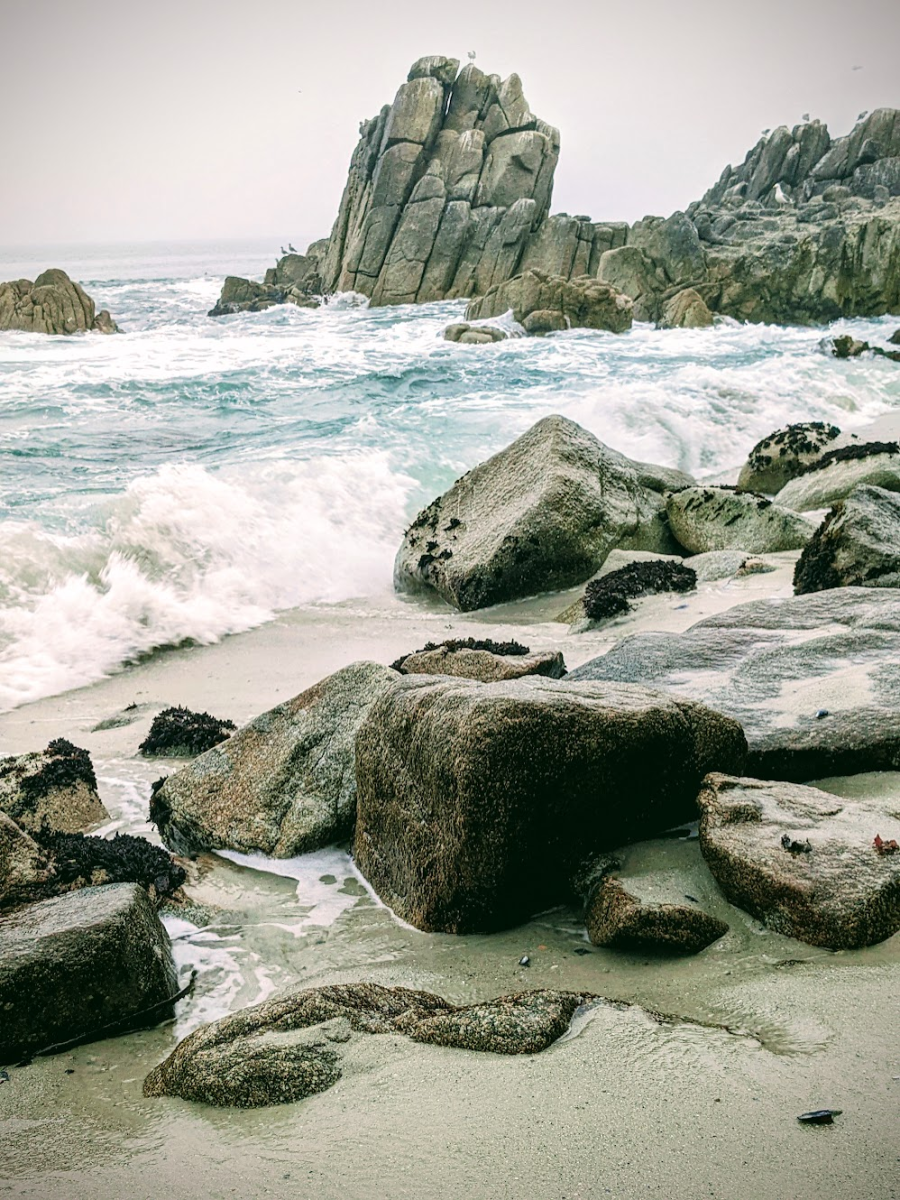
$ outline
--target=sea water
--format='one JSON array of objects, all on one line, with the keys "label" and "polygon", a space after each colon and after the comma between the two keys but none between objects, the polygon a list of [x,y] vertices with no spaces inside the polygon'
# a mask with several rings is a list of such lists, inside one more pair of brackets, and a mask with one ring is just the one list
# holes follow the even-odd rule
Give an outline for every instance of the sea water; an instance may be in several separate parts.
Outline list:
[{"label": "sea water", "polygon": [[842,322],[828,330],[745,325],[725,319],[709,330],[661,331],[639,323],[626,335],[580,330],[483,346],[454,345],[441,337],[444,326],[464,315],[464,301],[371,310],[358,296],[339,296],[315,312],[282,305],[262,313],[208,318],[226,272],[259,278],[277,256],[277,244],[253,242],[29,248],[0,252],[0,278],[33,277],[48,266],[63,266],[119,322],[121,335],[61,337],[0,333],[0,711],[95,680],[158,648],[191,640],[204,644],[262,623],[284,609],[376,596],[390,591],[393,558],[409,517],[467,469],[504,446],[544,415],[562,412],[621,452],[703,476],[735,468],[759,438],[791,420],[829,420],[850,431],[900,406],[900,368],[886,360],[835,361],[819,343],[838,328],[876,341],[896,326],[897,319]]}]

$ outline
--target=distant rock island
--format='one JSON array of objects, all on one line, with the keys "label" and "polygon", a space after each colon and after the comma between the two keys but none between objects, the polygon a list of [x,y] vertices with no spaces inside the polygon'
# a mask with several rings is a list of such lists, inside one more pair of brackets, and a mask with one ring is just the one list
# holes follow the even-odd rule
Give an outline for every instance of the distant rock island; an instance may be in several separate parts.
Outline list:
[{"label": "distant rock island", "polygon": [[289,302],[311,305],[314,286],[323,295],[345,291],[362,293],[376,306],[500,294],[507,281],[535,270],[557,282],[597,280],[630,298],[635,319],[670,325],[708,325],[714,313],[757,322],[822,323],[844,316],[871,316],[900,310],[900,109],[879,109],[862,119],[848,136],[836,139],[816,120],[765,134],[738,168],[728,167],[702,199],[667,218],[648,216],[632,225],[548,212],[561,141],[558,131],[531,112],[517,74],[504,80],[449,58],[429,57],[416,61],[392,103],[363,125],[331,237],[313,244],[305,256],[289,255],[260,283],[230,278],[213,315]]},{"label": "distant rock island", "polygon": [[107,310],[96,311],[95,302],[61,269],[51,269],[43,272],[34,282],[26,279],[0,283],[0,331],[18,331],[54,334],[70,334],[84,332],[116,333],[119,329]]}]

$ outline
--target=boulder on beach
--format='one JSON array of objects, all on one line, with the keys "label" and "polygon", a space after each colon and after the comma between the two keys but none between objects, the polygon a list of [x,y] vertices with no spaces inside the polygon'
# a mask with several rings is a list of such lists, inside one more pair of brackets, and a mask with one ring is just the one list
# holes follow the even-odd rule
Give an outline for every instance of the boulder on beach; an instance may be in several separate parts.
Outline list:
[{"label": "boulder on beach", "polygon": [[678,492],[668,498],[666,509],[671,530],[680,545],[692,553],[702,553],[715,550],[738,549],[751,553],[775,552],[798,549],[805,545],[814,532],[815,526],[804,518],[760,495],[721,487],[698,486]]},{"label": "boulder on beach", "polygon": [[152,795],[150,815],[165,843],[178,853],[192,854],[202,850],[231,849],[243,852],[259,851],[282,859],[307,852],[350,836],[356,808],[356,786],[353,766],[355,733],[371,705],[400,679],[395,671],[376,663],[358,662],[337,672],[292,699],[269,710],[165,780]]},{"label": "boulder on beach", "polygon": [[666,592],[685,593],[696,589],[697,575],[691,568],[677,561],[667,560],[633,562],[615,571],[603,575],[587,584],[582,601],[584,615],[591,622],[599,622],[630,611],[633,607],[630,601],[641,596]]},{"label": "boulder on beach", "polygon": [[586,906],[585,922],[590,940],[595,945],[624,950],[677,954],[696,954],[728,932],[729,926],[696,906],[682,901],[648,901],[634,894],[621,879],[607,874],[595,889]]},{"label": "boulder on beach", "polygon": [[839,587],[900,588],[900,494],[878,487],[860,486],[830,511],[803,552],[795,568],[794,589],[798,595]]},{"label": "boulder on beach", "polygon": [[631,328],[633,317],[631,299],[611,284],[602,282],[587,275],[569,280],[540,271],[530,270],[490,289],[481,298],[470,301],[466,311],[467,321],[503,316],[510,311],[527,333],[543,333],[570,328],[587,328],[622,333]]},{"label": "boulder on beach", "polygon": [[[789,425],[766,436],[753,447],[739,475],[738,485],[741,490],[773,495],[813,463],[819,460],[841,434],[839,427],[823,422],[815,421]],[[797,508],[788,502],[783,502],[785,507]]]},{"label": "boulder on beach", "polygon": [[394,580],[398,590],[431,589],[464,612],[542,592],[573,586],[592,576],[614,546],[665,552],[676,549],[664,518],[664,492],[681,481],[693,482],[678,472],[635,462],[609,448],[583,428],[560,415],[544,418],[504,450],[472,469],[418,515],[408,529],[395,561]]},{"label": "boulder on beach", "polygon": [[205,712],[197,713],[183,707],[178,706],[166,708],[154,717],[148,734],[139,747],[139,752],[146,757],[192,757],[202,753],[225,740],[237,728],[234,722],[228,719],[216,718]]},{"label": "boulder on beach", "polygon": [[403,674],[445,675],[491,682],[534,675],[557,679],[565,675],[566,669],[562,654],[557,651],[532,652],[518,642],[501,643],[471,639],[450,640],[440,644],[429,643],[421,650],[401,657],[392,664],[392,668]]},{"label": "boulder on beach", "polygon": [[55,739],[42,751],[0,759],[0,807],[24,829],[34,832],[46,826],[53,830],[72,833],[90,828],[109,820],[109,815],[97,794],[97,780],[89,753],[64,739]]},{"label": "boulder on beach", "polygon": [[693,816],[696,790],[707,763],[744,760],[745,740],[738,724],[698,704],[686,703],[642,687],[578,684],[533,678],[486,684],[457,679],[407,675],[372,707],[357,736],[356,761],[358,805],[354,852],[357,864],[382,899],[400,916],[422,930],[462,933],[505,928],[566,897],[574,867],[590,852],[651,835]]},{"label": "boulder on beach", "polygon": [[673,695],[699,700],[739,721],[748,737],[748,771],[761,778],[802,781],[861,772],[900,769],[900,717],[895,703],[900,677],[900,589],[852,587],[801,596],[752,601],[699,621],[683,633],[651,632],[628,636],[606,653],[572,670],[566,680],[603,680],[633,682],[663,689]]},{"label": "boulder on beach", "polygon": [[701,813],[700,845],[707,864],[727,898],[779,933],[834,950],[853,949],[878,943],[900,930],[900,854],[890,847],[900,836],[899,816],[868,801],[855,801],[836,797],[815,788],[713,773],[704,781],[698,800]]},{"label": "boulder on beach", "polygon": [[62,269],[48,269],[32,281],[25,279],[0,283],[0,331],[14,330],[19,331],[66,335],[85,332],[112,333],[118,332],[118,328],[107,310],[97,311],[93,300]]},{"label": "boulder on beach", "polygon": [[54,873],[47,855],[29,834],[0,809],[0,911],[39,899],[47,895],[47,890]]},{"label": "boulder on beach", "polygon": [[201,1027],[180,1043],[168,1058],[149,1073],[142,1088],[146,1096],[172,1096],[213,1105],[252,1108],[295,1101],[329,1088],[342,1076],[341,1059],[365,1035],[400,1034],[426,1044],[507,1055],[539,1053],[565,1033],[576,1010],[587,1002],[604,1003],[590,994],[542,990],[524,992],[459,1007],[435,995],[400,987],[386,987],[369,982],[304,989],[260,1004]]},{"label": "boulder on beach", "polygon": [[171,1017],[171,1000],[178,988],[168,937],[146,892],[136,884],[123,883],[85,889],[36,903],[0,918],[0,1062],[8,1062],[77,1040],[92,1040],[138,1025],[151,1025]]},{"label": "boulder on beach", "polygon": [[781,489],[775,498],[777,504],[800,512],[826,508],[845,498],[859,485],[872,485],[900,493],[900,445],[896,442],[871,442],[850,444],[824,453]]}]

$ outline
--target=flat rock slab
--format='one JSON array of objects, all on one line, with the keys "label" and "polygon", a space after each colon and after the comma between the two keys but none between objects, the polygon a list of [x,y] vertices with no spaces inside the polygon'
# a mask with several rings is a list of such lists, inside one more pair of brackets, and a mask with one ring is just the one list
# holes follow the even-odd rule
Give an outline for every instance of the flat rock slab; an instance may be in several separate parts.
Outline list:
[{"label": "flat rock slab", "polygon": [[876,837],[886,844],[900,839],[900,813],[868,802],[848,800],[809,787],[713,774],[705,780],[698,799],[701,812],[700,845],[708,866],[728,899],[778,932],[815,945],[835,949],[852,949],[881,942],[900,930],[900,853],[877,848]]},{"label": "flat rock slab", "polygon": [[726,923],[690,904],[678,903],[647,903],[629,891],[623,880],[607,875],[595,890],[586,907],[585,922],[590,940],[595,945],[619,949],[677,954],[695,954],[726,934],[730,928]]},{"label": "flat rock slab", "polygon": [[358,791],[355,861],[379,895],[398,915],[421,929],[463,933],[507,927],[568,896],[569,880],[577,864],[594,851],[650,836],[694,815],[696,790],[710,762],[743,761],[745,742],[738,724],[706,708],[638,686],[558,682],[533,677],[489,684],[425,676],[407,676],[371,709],[357,736],[356,768]]},{"label": "flat rock slab", "polygon": [[421,674],[454,676],[486,682],[494,682],[534,675],[557,679],[565,675],[566,669],[562,654],[558,651],[545,651],[523,654],[503,655],[480,649],[439,647],[432,650],[424,650],[407,656],[399,668],[403,674]]},{"label": "flat rock slab", "polygon": [[342,1056],[356,1038],[375,1034],[403,1034],[420,1043],[498,1054],[536,1054],[565,1034],[576,1010],[588,1003],[626,1007],[589,994],[544,990],[524,992],[461,1007],[426,992],[361,983],[307,989],[265,1002],[196,1030],[147,1076],[143,1087],[146,1096],[174,1096],[220,1106],[249,1108],[294,1101],[331,1087],[341,1076]]},{"label": "flat rock slab", "polygon": [[121,1023],[154,1023],[172,1015],[166,1003],[178,991],[169,939],[146,892],[139,885],[123,883],[87,888],[26,907],[0,918],[0,1062],[8,1062],[76,1038],[88,1040],[104,1036]]},{"label": "flat rock slab", "polygon": [[164,781],[151,800],[151,816],[166,844],[177,853],[190,854],[209,849],[229,849],[288,857],[316,849],[350,835],[355,814],[356,786],[353,767],[355,734],[370,705],[400,678],[396,672],[377,663],[354,663],[262,715]]},{"label": "flat rock slab", "polygon": [[683,633],[643,633],[627,637],[607,653],[571,671],[566,681],[595,680],[639,682],[701,701],[741,722],[749,743],[748,770],[758,777],[800,781],[900,767],[900,717],[895,699],[900,692],[900,589],[840,588],[799,597],[753,601],[700,621]]}]

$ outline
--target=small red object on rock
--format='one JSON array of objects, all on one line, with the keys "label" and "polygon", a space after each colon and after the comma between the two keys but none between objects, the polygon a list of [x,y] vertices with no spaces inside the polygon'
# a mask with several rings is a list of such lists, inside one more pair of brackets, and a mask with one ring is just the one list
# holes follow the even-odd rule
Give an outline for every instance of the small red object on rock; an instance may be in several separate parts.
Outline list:
[{"label": "small red object on rock", "polygon": [[873,841],[874,848],[880,855],[896,853],[900,850],[900,846],[894,838],[886,842],[877,834]]}]

